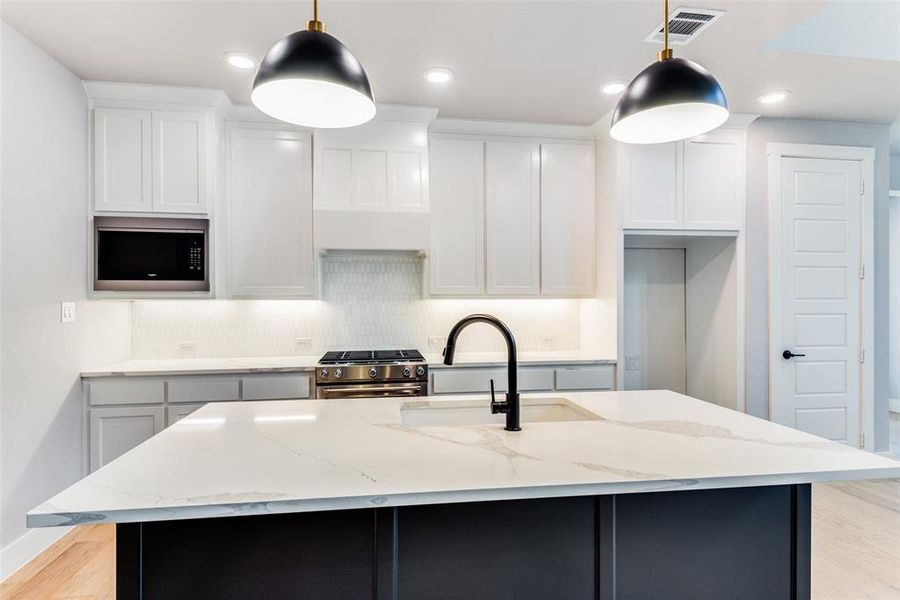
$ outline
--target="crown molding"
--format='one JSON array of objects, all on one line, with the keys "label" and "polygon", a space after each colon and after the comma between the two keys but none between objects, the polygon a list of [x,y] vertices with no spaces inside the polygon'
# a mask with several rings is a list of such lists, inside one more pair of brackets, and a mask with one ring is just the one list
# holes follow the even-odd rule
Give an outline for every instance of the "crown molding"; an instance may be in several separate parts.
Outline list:
[{"label": "crown molding", "polygon": [[595,137],[591,127],[587,126],[546,123],[482,120],[471,120],[451,118],[438,118],[430,125],[429,133],[472,135],[480,135],[512,137],[577,139],[590,140]]},{"label": "crown molding", "polygon": [[103,81],[82,81],[83,86],[88,97],[94,106],[115,106],[125,102],[134,107],[135,102],[150,105],[186,105],[194,107],[202,107],[220,110],[224,110],[232,104],[226,93],[222,90],[213,88],[205,88]]}]

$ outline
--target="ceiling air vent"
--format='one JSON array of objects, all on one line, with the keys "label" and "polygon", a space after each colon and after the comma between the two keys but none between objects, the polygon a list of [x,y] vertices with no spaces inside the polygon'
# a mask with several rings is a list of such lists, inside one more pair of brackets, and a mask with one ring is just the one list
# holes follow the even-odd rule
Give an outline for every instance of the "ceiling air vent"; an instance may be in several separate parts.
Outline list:
[{"label": "ceiling air vent", "polygon": [[[697,8],[679,7],[670,13],[669,28],[669,45],[686,45],[694,39],[723,15],[724,11],[720,10]],[[651,32],[645,40],[646,42],[663,43],[663,24],[661,24]]]}]

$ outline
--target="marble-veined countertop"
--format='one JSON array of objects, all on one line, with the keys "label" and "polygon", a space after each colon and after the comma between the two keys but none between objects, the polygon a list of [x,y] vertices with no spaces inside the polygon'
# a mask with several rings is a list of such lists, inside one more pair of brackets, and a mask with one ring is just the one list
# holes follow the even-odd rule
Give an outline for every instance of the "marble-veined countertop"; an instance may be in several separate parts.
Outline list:
[{"label": "marble-veined countertop", "polygon": [[[80,377],[87,378],[126,376],[210,375],[221,374],[299,372],[315,370],[321,354],[300,356],[156,359],[133,359],[82,371]],[[529,352],[519,352],[519,362],[520,366],[615,364],[616,360],[600,356],[596,353],[581,351],[559,351]],[[457,353],[454,366],[505,366],[507,361],[506,352]],[[424,353],[430,368],[444,368],[441,353]]]},{"label": "marble-veined countertop", "polygon": [[900,477],[900,463],[669,391],[637,391],[523,395],[523,402],[533,403],[563,396],[572,405],[595,416],[597,420],[533,423],[524,419],[522,432],[505,432],[500,425],[414,427],[403,422],[402,408],[484,403],[485,419],[489,419],[487,397],[452,396],[405,400],[400,398],[210,403],[27,513],[31,527],[107,522],[133,522],[472,501],[789,484],[822,481]]}]

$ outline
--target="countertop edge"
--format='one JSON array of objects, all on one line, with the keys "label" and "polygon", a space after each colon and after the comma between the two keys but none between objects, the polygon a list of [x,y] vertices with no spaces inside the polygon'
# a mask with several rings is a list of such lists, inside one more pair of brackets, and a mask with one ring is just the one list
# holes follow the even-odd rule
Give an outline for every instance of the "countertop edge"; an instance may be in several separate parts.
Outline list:
[{"label": "countertop edge", "polygon": [[591,496],[651,492],[660,492],[805,484],[854,480],[891,479],[900,477],[900,462],[897,467],[764,475],[616,482],[454,490],[374,496],[358,496],[261,502],[239,502],[216,505],[165,507],[149,509],[127,509],[86,513],[78,512],[28,512],[26,522],[28,528],[85,525],[90,524],[143,522],[325,511],[507,500],[519,500],[562,497]]},{"label": "countertop edge", "polygon": [[[309,365],[281,366],[263,366],[253,367],[237,365],[205,368],[188,366],[175,368],[117,369],[115,365],[93,369],[88,369],[80,372],[80,379],[93,379],[113,377],[144,377],[208,375],[253,374],[312,372],[317,368],[316,364]],[[571,366],[616,365],[618,360],[610,358],[591,358],[579,357],[567,358],[562,356],[558,358],[522,359],[518,361],[519,366],[527,367],[536,366]],[[441,361],[428,361],[428,369],[437,370],[452,368],[478,368],[505,367],[507,363],[503,360],[486,359],[469,361],[463,360],[451,366],[444,365]],[[221,359],[226,362],[234,359]]]}]

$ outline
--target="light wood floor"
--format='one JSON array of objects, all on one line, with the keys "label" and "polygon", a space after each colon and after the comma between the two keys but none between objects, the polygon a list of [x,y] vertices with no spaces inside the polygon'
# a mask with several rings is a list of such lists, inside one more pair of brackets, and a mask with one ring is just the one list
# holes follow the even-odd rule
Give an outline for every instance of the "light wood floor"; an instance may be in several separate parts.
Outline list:
[{"label": "light wood floor", "polygon": [[[816,484],[813,489],[813,599],[818,600],[857,600],[861,599],[900,600],[900,480]],[[0,585],[0,600],[61,600],[114,599],[114,529],[110,524],[78,527]]]}]

